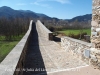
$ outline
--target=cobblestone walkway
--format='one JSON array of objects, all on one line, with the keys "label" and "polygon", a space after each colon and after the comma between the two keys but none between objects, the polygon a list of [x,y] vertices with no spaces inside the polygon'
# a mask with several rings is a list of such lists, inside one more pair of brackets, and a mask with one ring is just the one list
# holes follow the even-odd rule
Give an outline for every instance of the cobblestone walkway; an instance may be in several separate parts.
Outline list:
[{"label": "cobblestone walkway", "polygon": [[[46,41],[40,38],[39,41],[40,39],[40,50],[45,66],[45,67],[48,71],[46,72],[56,71],[65,70],[66,69],[78,67],[82,66],[86,66],[87,64],[84,62],[80,60],[76,57],[72,55],[70,54],[72,53],[67,53],[66,51],[62,50],[60,46],[58,46],[60,45],[53,41]],[[42,42],[45,41],[45,43]]]},{"label": "cobblestone walkway", "polygon": [[[65,51],[61,49],[60,45],[53,41],[49,41],[45,40],[45,38],[44,37],[40,37],[39,34],[38,32],[37,34],[37,30],[36,27],[33,27],[32,32],[31,41],[30,39],[29,46],[27,52],[25,63],[25,64],[24,68],[27,69],[25,68],[32,69],[36,69],[34,70],[38,69],[38,71],[32,71],[24,72],[24,74],[22,75],[38,75],[42,74],[47,75],[47,73],[58,71],[62,71],[67,69],[72,68],[83,66],[84,66],[88,65],[86,64],[77,58],[78,57],[73,56],[69,53],[68,53]],[[41,68],[42,70],[44,69],[47,71],[39,71]]]}]

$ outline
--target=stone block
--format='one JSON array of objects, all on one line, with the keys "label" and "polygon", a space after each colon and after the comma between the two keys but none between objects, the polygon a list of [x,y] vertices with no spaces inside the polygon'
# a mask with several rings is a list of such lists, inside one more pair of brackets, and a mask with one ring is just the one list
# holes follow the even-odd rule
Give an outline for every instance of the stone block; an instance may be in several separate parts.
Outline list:
[{"label": "stone block", "polygon": [[96,35],[100,36],[100,31],[96,33],[98,34]]},{"label": "stone block", "polygon": [[97,56],[91,55],[91,61],[94,63],[98,61],[99,60],[95,57]]},{"label": "stone block", "polygon": [[96,32],[99,32],[100,30],[100,28],[96,28]]},{"label": "stone block", "polygon": [[100,67],[100,63],[98,63],[99,69]]},{"label": "stone block", "polygon": [[89,58],[90,58],[90,50],[84,50],[84,57]]},{"label": "stone block", "polygon": [[100,56],[98,55],[95,56],[99,59],[100,59]]},{"label": "stone block", "polygon": [[91,24],[93,26],[98,26],[98,23],[96,21],[92,21]]},{"label": "stone block", "polygon": [[93,36],[97,36],[97,32],[91,32],[92,37]]},{"label": "stone block", "polygon": [[86,41],[90,41],[90,35],[84,35],[84,37]]},{"label": "stone block", "polygon": [[49,37],[48,35],[49,40],[53,40],[53,33],[49,33]]},{"label": "stone block", "polygon": [[100,57],[98,60],[99,64],[100,62]]},{"label": "stone block", "polygon": [[93,27],[91,27],[91,31],[94,32],[97,30]]},{"label": "stone block", "polygon": [[92,46],[90,47],[95,48],[95,43],[92,43]]}]

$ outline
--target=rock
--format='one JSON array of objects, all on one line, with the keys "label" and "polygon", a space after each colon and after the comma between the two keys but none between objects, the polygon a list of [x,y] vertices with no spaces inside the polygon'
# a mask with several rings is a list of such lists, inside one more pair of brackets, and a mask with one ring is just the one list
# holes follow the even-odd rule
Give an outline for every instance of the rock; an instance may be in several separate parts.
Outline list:
[{"label": "rock", "polygon": [[91,55],[91,58],[92,62],[97,62],[99,60],[95,57],[97,56]]},{"label": "rock", "polygon": [[99,57],[98,62],[100,62],[100,58]]},{"label": "rock", "polygon": [[98,55],[95,56],[99,59],[100,59],[100,56]]},{"label": "rock", "polygon": [[100,63],[98,63],[99,68],[100,67]]}]

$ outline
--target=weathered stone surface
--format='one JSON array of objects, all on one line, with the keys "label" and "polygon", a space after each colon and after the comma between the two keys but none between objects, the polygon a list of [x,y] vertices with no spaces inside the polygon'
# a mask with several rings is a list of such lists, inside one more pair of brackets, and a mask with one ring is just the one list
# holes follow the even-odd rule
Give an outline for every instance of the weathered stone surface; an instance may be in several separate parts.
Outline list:
[{"label": "weathered stone surface", "polygon": [[[91,64],[95,66],[93,67],[99,68],[100,70],[100,65],[97,63],[100,63],[100,56],[97,54],[100,54],[99,50],[100,52],[100,0],[91,0],[93,1],[93,5],[92,10],[93,10],[92,15],[92,19],[91,26],[92,24],[91,31],[92,29],[91,40],[92,44],[91,53]],[[92,55],[93,56],[95,56],[94,60],[93,58]]]},{"label": "weathered stone surface", "polygon": [[48,40],[53,40],[53,35],[51,31],[49,30],[38,20],[36,23],[37,27],[38,34],[39,33],[41,34],[39,36],[43,37]]},{"label": "weathered stone surface", "polygon": [[100,28],[96,28],[96,32],[99,32],[100,30]]},{"label": "weathered stone surface", "polygon": [[23,68],[23,62],[25,57],[27,45],[28,45],[28,41],[30,36],[31,30],[31,26],[33,21],[31,19],[30,24],[30,26],[27,32],[23,38],[21,40],[12,50],[0,64],[0,75],[14,75],[14,74],[18,75],[19,73],[19,72],[22,73],[22,71],[17,71],[16,73],[15,69],[16,71],[16,68],[21,68],[19,69]]},{"label": "weathered stone surface", "polygon": [[91,59],[93,62],[97,62],[99,60],[95,57],[97,56],[91,55]]},{"label": "weathered stone surface", "polygon": [[[90,50],[91,46],[91,44],[86,42],[85,42],[75,39],[68,37],[62,37],[61,40],[61,45],[62,49],[66,51],[67,52],[71,52],[73,56],[74,55],[75,55],[79,58],[85,61],[87,60],[89,63],[89,60],[88,60],[90,56],[90,52],[88,52],[88,54],[85,58],[84,53],[85,50]],[[88,58],[87,59],[87,57],[88,57]]]},{"label": "weathered stone surface", "polygon": [[92,23],[92,26],[97,26],[99,24],[95,21],[90,22]]}]

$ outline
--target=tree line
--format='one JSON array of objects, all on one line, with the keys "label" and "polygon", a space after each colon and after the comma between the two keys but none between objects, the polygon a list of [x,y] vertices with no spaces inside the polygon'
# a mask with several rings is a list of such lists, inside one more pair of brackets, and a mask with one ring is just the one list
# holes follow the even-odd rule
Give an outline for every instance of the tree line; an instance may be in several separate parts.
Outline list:
[{"label": "tree line", "polygon": [[29,27],[29,25],[30,19],[28,18],[17,18],[9,19],[2,17],[4,18],[0,18],[0,36],[4,37],[4,39],[9,41],[12,40],[17,40],[15,38],[19,37],[20,35],[25,34]]},{"label": "tree line", "polygon": [[44,21],[44,25],[53,32],[58,31],[64,30],[67,29],[77,29],[75,30],[79,29],[79,30],[91,28],[91,22],[90,21],[86,22],[84,21],[80,22],[77,20],[76,20],[72,22],[62,21],[55,22],[51,21],[53,22]]}]

